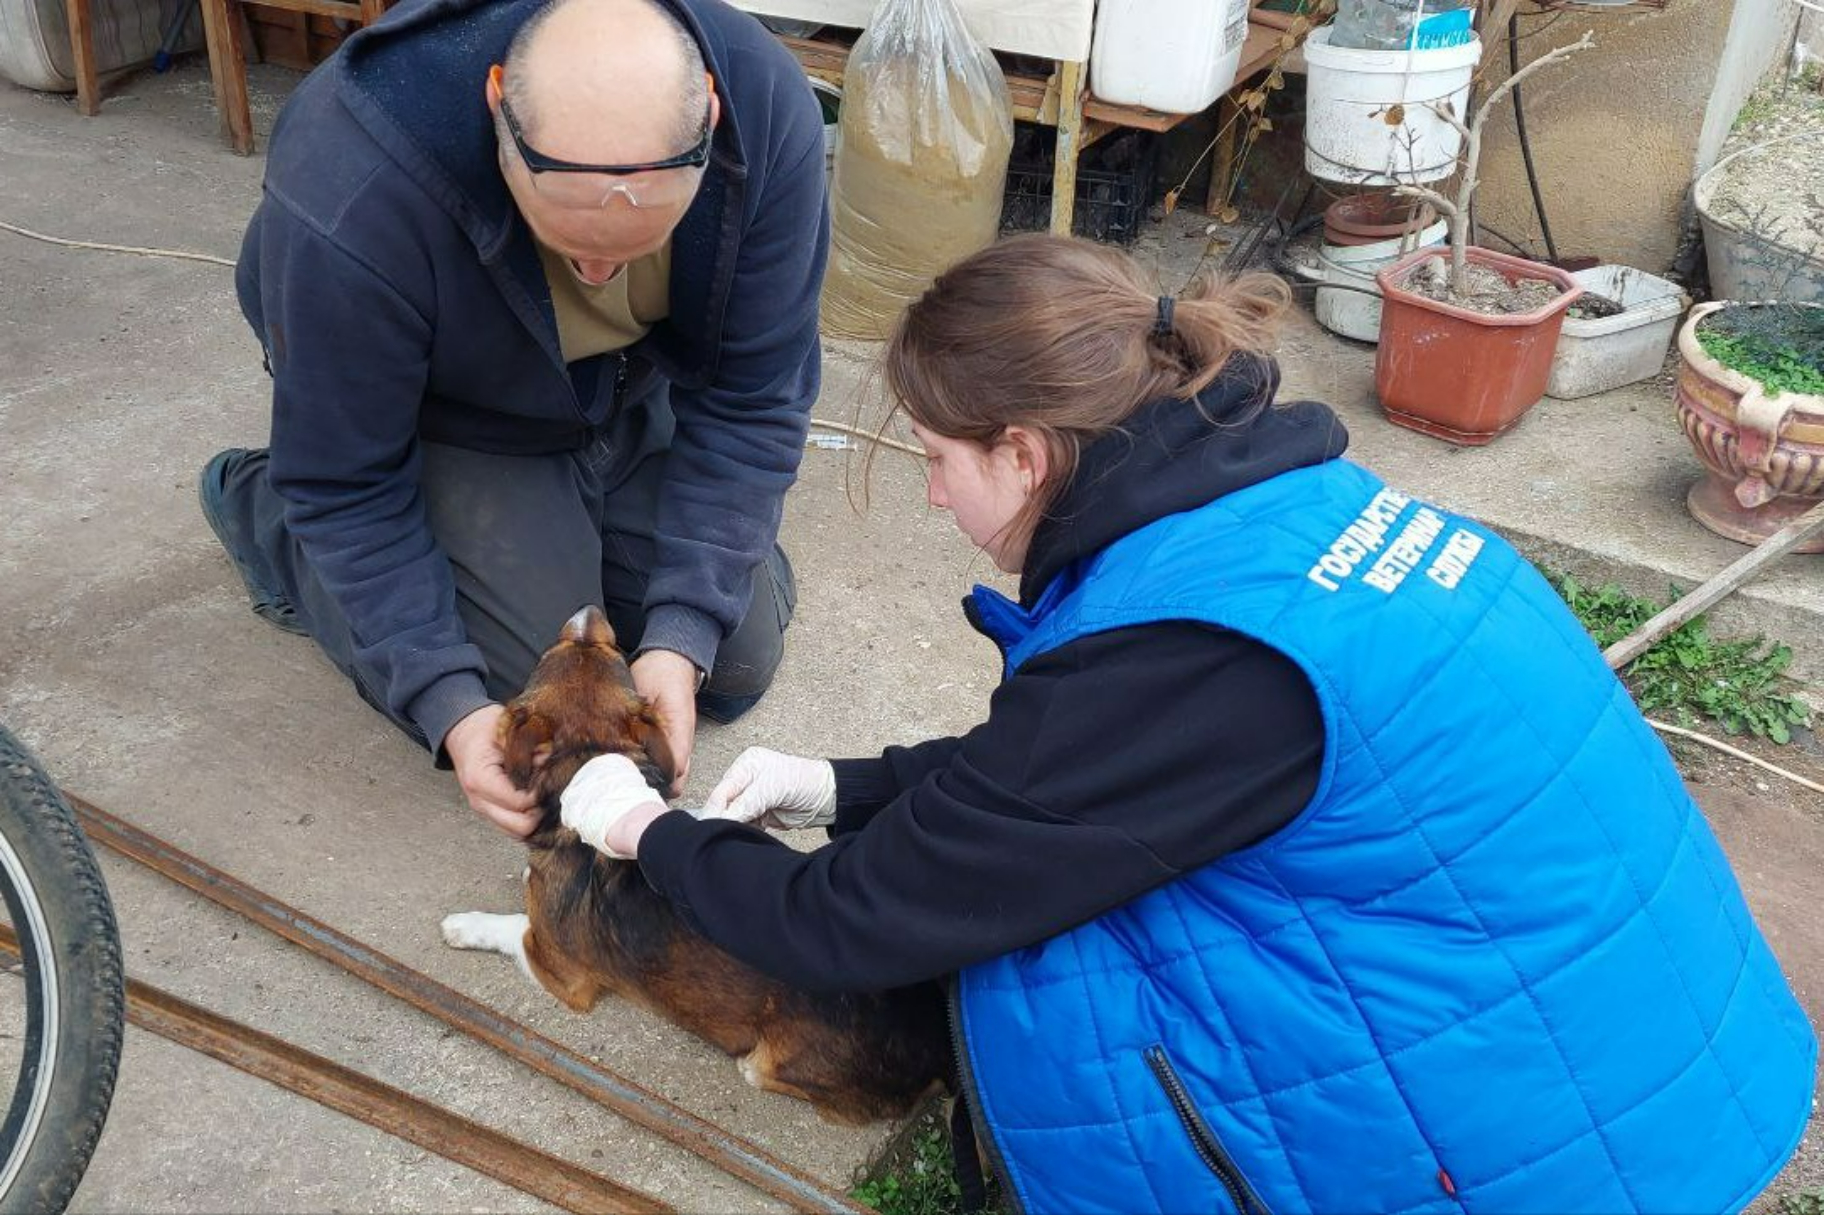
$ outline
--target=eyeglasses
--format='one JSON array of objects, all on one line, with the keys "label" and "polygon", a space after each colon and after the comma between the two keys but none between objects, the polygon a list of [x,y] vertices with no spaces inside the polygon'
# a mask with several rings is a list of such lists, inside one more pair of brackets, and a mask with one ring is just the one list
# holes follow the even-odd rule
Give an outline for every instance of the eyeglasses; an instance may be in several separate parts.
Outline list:
[{"label": "eyeglasses", "polygon": [[609,165],[581,164],[549,157],[530,146],[503,92],[498,107],[511,139],[540,196],[563,208],[604,209],[617,194],[635,208],[663,208],[688,201],[694,194],[708,160],[711,137],[710,112],[706,105],[701,134],[691,149],[665,159],[644,163]]}]

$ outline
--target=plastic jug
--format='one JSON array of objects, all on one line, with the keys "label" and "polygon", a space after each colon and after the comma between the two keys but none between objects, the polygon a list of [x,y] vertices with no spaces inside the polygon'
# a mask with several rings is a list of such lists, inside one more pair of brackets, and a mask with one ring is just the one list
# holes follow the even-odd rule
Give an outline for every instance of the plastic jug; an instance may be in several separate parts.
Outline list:
[{"label": "plastic jug", "polygon": [[1472,25],[1474,0],[1339,0],[1337,16],[1332,26],[1331,45],[1344,48],[1388,50],[1436,49],[1467,44],[1474,35]]},{"label": "plastic jug", "polygon": [[1232,86],[1248,30],[1249,0],[1101,0],[1096,15],[1090,65],[1090,87],[1097,98],[1115,104],[1141,106],[1168,113],[1197,113],[1207,107]]}]

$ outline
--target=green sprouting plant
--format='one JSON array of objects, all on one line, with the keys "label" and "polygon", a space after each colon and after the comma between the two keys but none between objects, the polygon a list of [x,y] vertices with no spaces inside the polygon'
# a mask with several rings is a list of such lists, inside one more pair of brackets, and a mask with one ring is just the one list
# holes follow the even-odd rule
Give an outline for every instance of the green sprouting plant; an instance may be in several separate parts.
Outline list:
[{"label": "green sprouting plant", "polygon": [[914,1136],[908,1159],[901,1165],[863,1183],[851,1192],[851,1197],[885,1215],[1001,1215],[990,1184],[990,1205],[981,1213],[967,1212],[964,1207],[961,1187],[956,1177],[949,1136],[940,1125],[934,1125]]},{"label": "green sprouting plant", "polygon": [[[1700,716],[1716,721],[1729,735],[1746,731],[1782,744],[1790,741],[1792,727],[1810,725],[1807,705],[1789,693],[1790,682],[1784,675],[1793,658],[1789,646],[1761,639],[1723,640],[1710,636],[1705,616],[1699,616],[1666,636],[1630,663],[1622,675],[1642,711],[1671,713],[1684,726]],[[1602,649],[1632,633],[1665,605],[1631,595],[1614,585],[1590,588],[1569,574],[1547,574],[1548,578]]]},{"label": "green sprouting plant", "polygon": [[1824,366],[1817,355],[1771,337],[1753,334],[1731,334],[1700,326],[1697,338],[1704,350],[1717,361],[1758,381],[1770,392],[1824,394]]},{"label": "green sprouting plant", "polygon": [[1757,126],[1771,115],[1774,107],[1770,94],[1764,90],[1757,90],[1742,105],[1732,125],[1732,131],[1739,131]]},{"label": "green sprouting plant", "polygon": [[1780,1215],[1824,1215],[1824,1190],[1811,1190],[1780,1196],[1777,1201],[1777,1209]]}]

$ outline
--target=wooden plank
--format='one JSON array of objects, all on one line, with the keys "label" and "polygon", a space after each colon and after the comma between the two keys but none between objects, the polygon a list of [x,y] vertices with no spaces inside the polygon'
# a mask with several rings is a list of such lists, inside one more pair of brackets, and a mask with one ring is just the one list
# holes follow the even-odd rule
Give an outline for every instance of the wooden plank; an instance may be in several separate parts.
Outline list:
[{"label": "wooden plank", "polygon": [[1205,201],[1205,213],[1216,217],[1228,203],[1239,125],[1239,111],[1230,92],[1223,96],[1218,103],[1215,154]]},{"label": "wooden plank", "polygon": [[259,45],[260,60],[295,67],[301,65],[307,69],[309,65],[309,38],[308,29],[309,15],[295,10],[280,10],[265,7],[257,9],[243,9],[251,25],[255,14],[270,14],[270,19],[263,24],[267,37]]},{"label": "wooden plank", "polygon": [[840,84],[849,53],[849,47],[829,42],[778,35],[778,40],[791,51],[808,74],[835,84]]},{"label": "wooden plank", "polygon": [[1269,25],[1258,24],[1251,18],[1235,79],[1237,84],[1244,83],[1261,71],[1271,66],[1282,50],[1280,38],[1288,32]]},{"label": "wooden plank", "polygon": [[1079,139],[1084,116],[1083,101],[1086,84],[1086,65],[1076,61],[1065,61],[1059,64],[1058,78],[1059,82],[1050,231],[1054,234],[1069,236],[1073,229],[1075,190],[1080,149]]},{"label": "wooden plank", "polygon": [[[1015,118],[1056,126],[1058,93],[1057,72],[1048,77],[1008,74],[1006,78]],[[836,85],[841,85],[850,48],[837,43],[780,36],[779,41],[793,52],[806,74]],[[1159,132],[1169,131],[1190,116],[1108,103],[1086,94],[1082,117],[1121,127],[1131,127]],[[1254,46],[1252,30],[1249,43],[1244,49],[1244,58]],[[1265,42],[1273,45],[1277,30]]]},{"label": "wooden plank", "polygon": [[1295,14],[1275,11],[1262,8],[1257,5],[1249,16],[1250,23],[1274,28],[1280,30],[1290,30],[1296,18]]},{"label": "wooden plank", "polygon": [[237,153],[248,156],[253,150],[252,122],[247,89],[245,56],[241,46],[237,13],[231,10],[230,0],[200,0],[211,74],[222,133]]},{"label": "wooden plank", "polygon": [[267,7],[252,10],[238,5],[238,11],[245,15],[252,35],[252,47],[247,49],[249,62],[266,63],[302,72],[310,70],[315,64],[310,57],[314,36],[309,26],[295,24],[291,18],[307,19],[307,15],[291,14]]},{"label": "wooden plank", "polygon": [[99,86],[93,41],[92,0],[66,0],[66,8],[71,40],[74,72],[76,81],[76,104],[78,112],[85,116],[93,116],[98,113],[100,102]]},{"label": "wooden plank", "polygon": [[1767,564],[1824,529],[1824,503],[1819,503],[1766,538],[1719,573],[1657,614],[1628,636],[1612,644],[1603,654],[1606,664],[1617,671],[1638,656],[1660,639],[1731,593]]},{"label": "wooden plank", "polygon": [[1096,98],[1092,94],[1087,97],[1084,109],[1085,117],[1107,122],[1117,126],[1128,127],[1158,132],[1168,132],[1193,115],[1163,112],[1137,106],[1116,105]]},{"label": "wooden plank", "polygon": [[1079,150],[1086,149],[1121,128],[1116,124],[1085,118],[1079,140]]},{"label": "wooden plank", "polygon": [[[270,6],[289,11],[316,14],[361,23],[363,11],[362,5],[354,0],[282,0],[284,2]],[[240,3],[257,4],[257,0],[236,0]]]}]

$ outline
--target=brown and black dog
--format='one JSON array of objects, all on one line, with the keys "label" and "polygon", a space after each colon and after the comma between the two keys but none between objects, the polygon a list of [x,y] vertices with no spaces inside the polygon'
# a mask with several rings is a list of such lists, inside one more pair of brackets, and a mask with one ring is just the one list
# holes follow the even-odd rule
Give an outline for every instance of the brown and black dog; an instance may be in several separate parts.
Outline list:
[{"label": "brown and black dog", "polygon": [[525,915],[456,914],[442,921],[444,939],[456,948],[493,950],[515,957],[527,974],[573,1010],[588,1012],[605,993],[628,998],[739,1058],[741,1074],[753,1086],[804,1098],[829,1120],[855,1123],[905,1115],[922,1096],[943,1084],[951,1069],[943,995],[934,982],[883,994],[817,994],[798,991],[761,975],[696,934],[646,881],[637,863],[605,857],[560,824],[560,794],[581,766],[599,753],[620,752],[634,761],[656,790],[668,790],[675,770],[657,714],[637,692],[604,613],[590,606],[576,613],[538,664],[524,692],[508,706],[499,737],[509,779],[536,795],[542,820],[530,838]]}]

